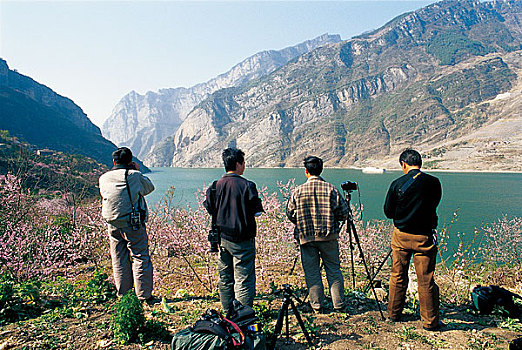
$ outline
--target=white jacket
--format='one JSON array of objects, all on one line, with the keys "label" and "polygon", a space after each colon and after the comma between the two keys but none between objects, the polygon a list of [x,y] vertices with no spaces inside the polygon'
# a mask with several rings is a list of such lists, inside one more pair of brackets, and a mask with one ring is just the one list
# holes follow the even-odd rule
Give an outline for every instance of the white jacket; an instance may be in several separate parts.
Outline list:
[{"label": "white jacket", "polygon": [[[99,180],[100,193],[102,197],[102,216],[108,223],[120,228],[125,227],[130,225],[129,220],[129,215],[132,209],[128,192],[127,191],[125,179],[125,169],[113,169],[102,175]],[[136,170],[128,170],[128,181],[133,204],[136,209],[138,205],[139,193],[142,197],[154,191],[154,186],[149,178],[145,176],[140,172]],[[144,198],[140,203],[140,208],[148,210]]]}]

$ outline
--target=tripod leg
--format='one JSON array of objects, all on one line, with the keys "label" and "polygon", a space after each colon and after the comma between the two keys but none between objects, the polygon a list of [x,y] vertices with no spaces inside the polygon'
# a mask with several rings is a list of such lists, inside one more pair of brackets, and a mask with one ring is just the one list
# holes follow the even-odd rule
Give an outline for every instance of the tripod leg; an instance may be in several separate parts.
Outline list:
[{"label": "tripod leg", "polygon": [[346,226],[346,230],[349,236],[349,240],[350,254],[351,262],[352,282],[353,288],[354,290],[356,286],[355,283],[355,273],[354,258],[354,254],[353,252],[354,248],[352,240],[352,234],[351,232],[349,220],[347,220]]},{"label": "tripod leg", "polygon": [[278,316],[272,339],[268,348],[270,350],[274,350],[278,337],[280,334],[283,326],[283,322],[285,317],[285,311],[287,314],[288,310],[288,306],[291,300],[289,298],[285,297],[283,301],[282,305],[278,313]]},{"label": "tripod leg", "polygon": [[[358,236],[356,232],[355,226],[352,221],[351,223],[350,223],[352,227],[352,231],[354,235],[354,238],[358,247],[362,261],[366,271],[367,276],[370,281],[371,278],[371,274],[369,270],[368,266],[365,260],[363,250],[362,250]],[[383,314],[377,294],[373,285],[373,283],[370,283],[370,286],[373,292],[374,297],[381,315],[383,321],[384,320],[385,320],[384,314]]]},{"label": "tripod leg", "polygon": [[379,266],[376,271],[370,279],[370,280],[367,286],[365,287],[364,292],[365,293],[369,290],[370,286],[373,282],[379,273],[386,262],[389,258],[392,252],[391,248],[387,255],[383,260]]},{"label": "tripod leg", "polygon": [[298,310],[293,301],[290,298],[290,304],[292,308],[294,314],[304,334],[307,341],[311,347],[315,347],[314,346],[313,342],[306,328]]},{"label": "tripod leg", "polygon": [[289,312],[288,308],[286,308],[285,313],[286,329],[286,338],[287,344],[289,341],[289,322],[288,318],[289,316]]}]

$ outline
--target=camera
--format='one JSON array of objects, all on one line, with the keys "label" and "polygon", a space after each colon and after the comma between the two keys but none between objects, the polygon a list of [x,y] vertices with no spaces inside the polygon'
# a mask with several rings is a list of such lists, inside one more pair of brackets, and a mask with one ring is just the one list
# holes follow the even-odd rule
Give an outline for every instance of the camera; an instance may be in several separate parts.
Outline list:
[{"label": "camera", "polygon": [[356,182],[348,181],[341,183],[341,187],[343,190],[347,192],[354,191],[358,189],[358,186]]},{"label": "camera", "polygon": [[219,251],[220,239],[220,234],[218,228],[213,226],[208,235],[208,240],[210,244],[210,251],[211,253],[215,253]]},{"label": "camera", "polygon": [[141,215],[139,210],[133,210],[130,214],[130,223],[133,229],[134,230],[138,230],[141,226]]}]

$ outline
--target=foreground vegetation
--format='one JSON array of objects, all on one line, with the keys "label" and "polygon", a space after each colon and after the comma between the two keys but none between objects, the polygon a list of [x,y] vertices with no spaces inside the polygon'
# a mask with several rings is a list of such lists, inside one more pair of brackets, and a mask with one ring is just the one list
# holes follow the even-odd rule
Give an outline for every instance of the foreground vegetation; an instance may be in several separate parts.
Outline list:
[{"label": "foreground vegetation", "polygon": [[[100,215],[100,204],[79,187],[73,186],[50,190],[24,178],[22,172],[15,173],[7,171],[0,179],[0,348],[138,348],[142,346],[168,348],[169,334],[193,324],[207,308],[220,309],[217,294],[216,256],[208,253],[207,233],[209,228],[208,216],[202,207],[203,190],[196,194],[199,205],[195,208],[181,208],[173,206],[176,190],[172,189],[152,212],[148,226],[152,259],[155,269],[155,294],[163,298],[163,302],[153,306],[141,305],[132,294],[117,301],[110,277],[111,272],[106,227]],[[471,310],[470,291],[474,285],[497,284],[522,295],[522,219],[504,217],[469,234],[452,232],[451,224],[440,231],[440,263],[437,269],[437,281],[441,288],[443,318],[447,324],[447,332],[435,335],[419,330],[415,287],[408,299],[405,322],[394,324],[382,320],[372,295],[364,292],[366,279],[359,255],[355,254],[355,282],[350,269],[350,245],[346,233],[340,240],[342,264],[349,303],[348,312],[315,315],[305,306],[301,307],[307,327],[321,347],[331,349],[368,348],[406,348],[411,344],[416,348],[487,348],[506,347],[507,341],[521,335],[522,327],[518,321],[507,318],[500,309],[488,317],[479,316]],[[280,185],[279,193],[268,193],[266,189],[261,190],[266,214],[258,219],[257,258],[258,297],[255,303],[266,332],[272,332],[281,300],[276,292],[283,283],[290,283],[297,295],[306,301],[304,282],[297,246],[292,236],[293,227],[284,216],[284,202],[294,185],[290,182]],[[373,271],[388,254],[391,229],[389,223],[377,221],[363,222],[355,220],[366,260]],[[296,325],[291,326],[292,345],[279,344],[281,348],[306,348],[306,342]],[[389,272],[386,265],[379,275],[383,287],[377,289],[384,310]],[[72,171],[61,173],[66,183],[74,183],[78,175]],[[53,168],[57,165],[48,158],[41,162]]]}]

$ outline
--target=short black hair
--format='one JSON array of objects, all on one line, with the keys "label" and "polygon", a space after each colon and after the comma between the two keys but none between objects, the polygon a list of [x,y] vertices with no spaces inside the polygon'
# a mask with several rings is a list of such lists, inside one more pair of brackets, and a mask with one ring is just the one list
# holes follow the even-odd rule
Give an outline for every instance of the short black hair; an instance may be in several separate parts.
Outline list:
[{"label": "short black hair", "polygon": [[319,176],[321,173],[323,169],[323,162],[321,158],[314,156],[309,156],[304,159],[304,166],[310,175]]},{"label": "short black hair", "polygon": [[244,163],[244,157],[245,153],[242,151],[236,148],[226,148],[222,153],[222,157],[226,171],[233,171],[237,170],[236,167],[236,163],[240,164]]},{"label": "short black hair", "polygon": [[121,147],[112,153],[112,155],[113,159],[116,164],[125,165],[127,165],[132,162],[133,157],[132,153],[130,149],[126,147]]},{"label": "short black hair", "polygon": [[411,166],[417,166],[421,167],[422,165],[422,159],[420,153],[415,150],[411,149],[407,149],[402,152],[400,156],[399,161],[402,165],[402,161],[403,162]]}]

